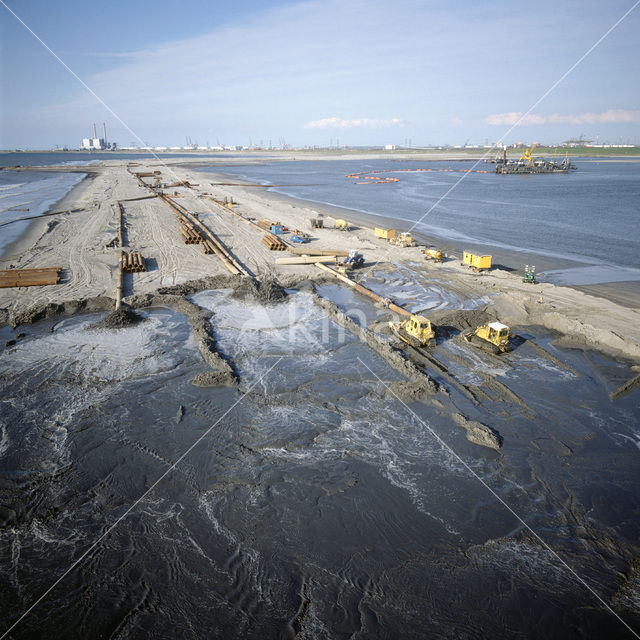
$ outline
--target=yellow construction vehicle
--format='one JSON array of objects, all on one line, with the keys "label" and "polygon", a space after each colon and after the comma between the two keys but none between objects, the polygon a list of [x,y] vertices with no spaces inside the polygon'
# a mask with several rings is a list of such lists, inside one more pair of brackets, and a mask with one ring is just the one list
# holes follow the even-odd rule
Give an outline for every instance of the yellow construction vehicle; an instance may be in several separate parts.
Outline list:
[{"label": "yellow construction vehicle", "polygon": [[389,326],[398,337],[406,343],[414,347],[436,347],[435,331],[427,318],[421,315],[411,315],[409,319],[398,324],[389,321]]},{"label": "yellow construction vehicle", "polygon": [[398,234],[398,235],[388,240],[392,244],[403,247],[411,247],[415,246],[415,242],[414,242],[410,233],[408,232],[403,232]]},{"label": "yellow construction vehicle", "polygon": [[509,327],[499,322],[492,322],[485,325],[479,326],[475,331],[464,334],[464,339],[471,344],[490,351],[495,354],[511,351],[513,348],[509,341]]},{"label": "yellow construction vehicle", "polygon": [[390,240],[395,237],[396,233],[395,229],[387,229],[375,227],[374,232],[375,236],[383,239]]},{"label": "yellow construction vehicle", "polygon": [[442,262],[443,258],[443,255],[441,250],[435,247],[429,247],[424,249],[425,260],[433,260],[437,262]]},{"label": "yellow construction vehicle", "polygon": [[349,230],[349,226],[347,221],[343,219],[336,219],[334,228],[338,230],[342,230],[347,231]]}]

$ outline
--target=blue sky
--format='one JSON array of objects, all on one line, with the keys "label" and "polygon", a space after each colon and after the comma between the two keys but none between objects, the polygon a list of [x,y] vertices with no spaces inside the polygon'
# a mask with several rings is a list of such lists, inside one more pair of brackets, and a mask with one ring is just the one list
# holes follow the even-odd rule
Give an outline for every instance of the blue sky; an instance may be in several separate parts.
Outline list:
[{"label": "blue sky", "polygon": [[[293,145],[364,144],[455,144],[495,142],[635,3],[631,0],[514,3],[457,1],[371,0],[289,2],[119,1],[96,3],[83,1],[3,0],[126,124],[130,131],[92,95],[0,3],[0,148],[74,146],[90,132],[91,123],[107,123],[109,138],[125,145],[142,140],[153,145],[183,145],[187,136],[201,144],[289,143]],[[640,5],[504,139],[508,142],[557,142],[583,134],[599,141],[640,143],[640,87],[638,65],[640,58]]]}]

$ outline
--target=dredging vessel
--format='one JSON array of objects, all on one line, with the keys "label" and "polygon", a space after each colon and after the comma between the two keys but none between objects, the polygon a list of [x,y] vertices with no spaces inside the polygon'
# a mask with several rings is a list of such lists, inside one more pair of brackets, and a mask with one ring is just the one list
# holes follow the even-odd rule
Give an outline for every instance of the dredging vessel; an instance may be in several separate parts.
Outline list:
[{"label": "dredging vessel", "polygon": [[533,174],[556,173],[567,173],[572,170],[576,170],[576,167],[569,160],[567,152],[561,163],[554,160],[534,159],[531,153],[536,146],[535,143],[532,147],[528,148],[518,161],[508,161],[506,155],[506,149],[504,150],[502,161],[496,164],[496,173],[501,174]]}]

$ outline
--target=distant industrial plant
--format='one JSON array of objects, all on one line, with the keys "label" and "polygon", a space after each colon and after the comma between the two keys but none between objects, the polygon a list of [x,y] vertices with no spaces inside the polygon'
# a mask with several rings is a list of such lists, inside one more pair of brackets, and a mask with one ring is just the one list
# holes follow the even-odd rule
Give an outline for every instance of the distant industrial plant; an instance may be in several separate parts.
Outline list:
[{"label": "distant industrial plant", "polygon": [[103,122],[103,131],[104,137],[99,139],[97,135],[96,124],[93,122],[93,138],[83,138],[79,148],[82,150],[114,150],[118,147],[116,143],[107,143],[106,124]]}]

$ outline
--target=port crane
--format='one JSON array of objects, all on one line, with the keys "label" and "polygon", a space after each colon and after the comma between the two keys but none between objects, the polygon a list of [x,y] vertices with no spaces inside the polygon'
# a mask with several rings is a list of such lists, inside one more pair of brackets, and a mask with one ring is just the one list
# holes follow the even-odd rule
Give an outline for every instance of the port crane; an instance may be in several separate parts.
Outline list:
[{"label": "port crane", "polygon": [[523,155],[520,157],[519,162],[524,162],[526,166],[535,166],[535,161],[531,154],[533,150],[537,147],[537,143],[534,143],[531,147],[526,149]]}]

